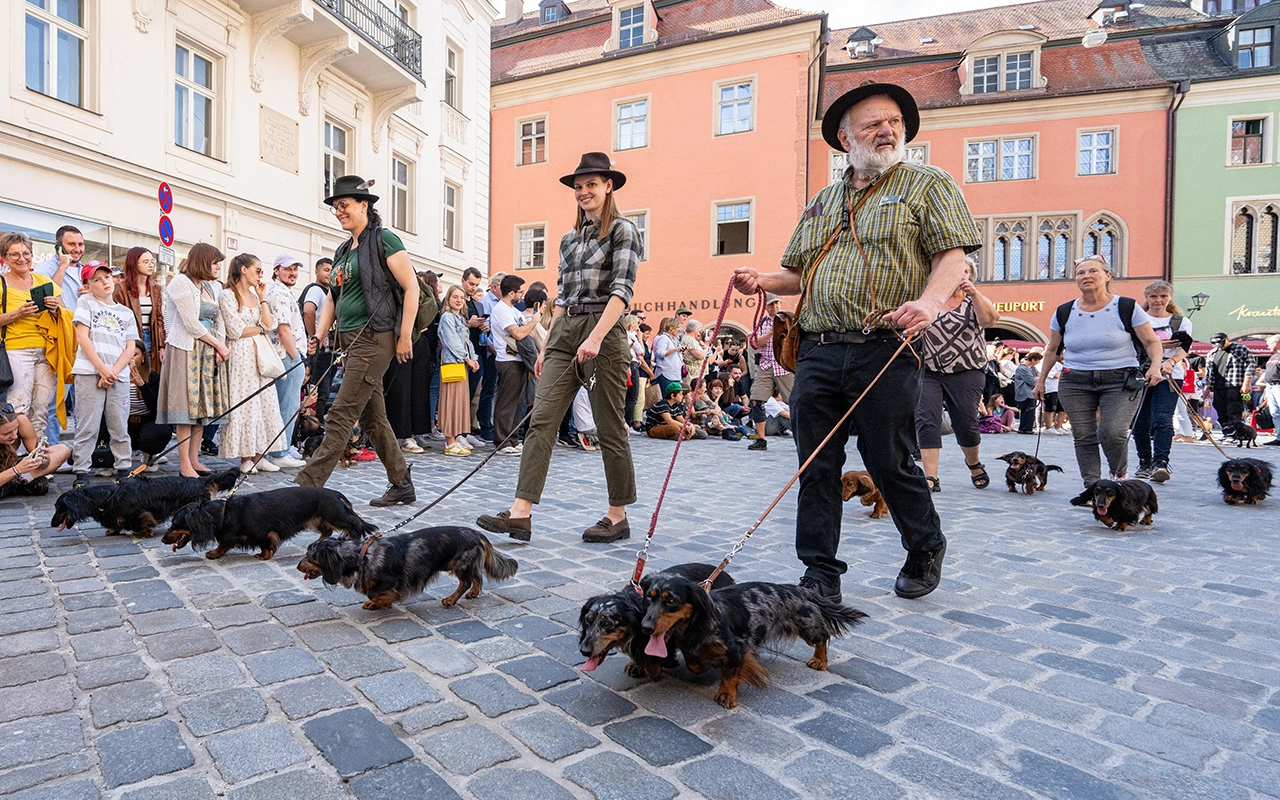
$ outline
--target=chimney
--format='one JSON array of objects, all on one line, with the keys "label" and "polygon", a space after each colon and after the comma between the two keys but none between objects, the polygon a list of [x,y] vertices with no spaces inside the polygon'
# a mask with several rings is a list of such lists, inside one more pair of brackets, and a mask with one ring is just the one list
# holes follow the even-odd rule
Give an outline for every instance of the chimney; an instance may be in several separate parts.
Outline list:
[{"label": "chimney", "polygon": [[520,21],[523,15],[523,0],[506,0],[506,13],[504,21],[504,25],[511,25]]}]

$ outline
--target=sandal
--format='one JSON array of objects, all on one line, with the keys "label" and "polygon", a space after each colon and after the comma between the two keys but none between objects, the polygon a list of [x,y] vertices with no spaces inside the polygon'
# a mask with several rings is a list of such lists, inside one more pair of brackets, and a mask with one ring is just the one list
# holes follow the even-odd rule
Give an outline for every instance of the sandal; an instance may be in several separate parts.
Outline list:
[{"label": "sandal", "polygon": [[936,493],[942,492],[939,479],[936,477],[926,475],[926,480],[930,487],[931,492]]},{"label": "sandal", "polygon": [[981,489],[987,488],[990,484],[990,477],[982,463],[980,462],[971,465],[965,464],[971,470],[978,469],[982,471],[977,475],[971,475],[971,479],[975,487]]}]

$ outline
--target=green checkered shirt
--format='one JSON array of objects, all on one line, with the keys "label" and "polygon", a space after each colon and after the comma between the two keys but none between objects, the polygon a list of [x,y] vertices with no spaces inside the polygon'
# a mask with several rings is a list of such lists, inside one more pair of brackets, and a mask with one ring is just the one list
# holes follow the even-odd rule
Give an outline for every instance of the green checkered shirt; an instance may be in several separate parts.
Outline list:
[{"label": "green checkered shirt", "polygon": [[[856,215],[857,230],[871,263],[878,310],[888,310],[922,295],[929,279],[933,255],[959,246],[969,253],[981,247],[980,234],[956,182],[944,171],[932,166],[902,163],[863,205]],[[872,310],[865,267],[851,231],[842,232],[818,267],[801,312],[799,323],[806,332],[861,330],[864,317]],[[852,204],[856,205],[865,189],[855,190],[847,179],[820,191],[805,210],[780,261],[784,268],[802,270],[802,284],[807,283],[814,259],[846,213],[847,192],[852,192]]]}]

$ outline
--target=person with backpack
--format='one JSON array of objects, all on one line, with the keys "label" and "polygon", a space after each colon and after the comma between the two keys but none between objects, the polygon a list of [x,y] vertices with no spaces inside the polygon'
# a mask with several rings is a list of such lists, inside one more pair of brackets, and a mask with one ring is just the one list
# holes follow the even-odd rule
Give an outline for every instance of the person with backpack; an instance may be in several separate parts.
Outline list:
[{"label": "person with backpack", "polygon": [[[1161,343],[1153,331],[1149,315],[1131,298],[1115,295],[1110,291],[1111,267],[1102,255],[1094,255],[1075,261],[1075,282],[1082,296],[1059,306],[1052,320],[1050,338],[1034,392],[1035,399],[1044,401],[1046,377],[1060,357],[1065,365],[1060,377],[1059,399],[1071,423],[1077,461],[1086,491],[1070,501],[1074,505],[1084,505],[1092,498],[1091,486],[1102,477],[1099,444],[1105,454],[1113,480],[1127,478],[1127,436],[1145,386],[1152,387],[1164,380]],[[1139,354],[1143,352],[1150,365],[1140,367]]]},{"label": "person with backpack", "polygon": [[341,458],[357,422],[372,440],[376,454],[385,466],[390,486],[382,497],[369,501],[376,507],[414,503],[416,494],[400,445],[387,419],[382,379],[393,358],[403,364],[412,358],[416,337],[420,303],[419,283],[401,238],[385,228],[374,206],[379,198],[368,191],[372,183],[357,176],[342,176],[335,180],[333,194],[325,199],[350,239],[339,246],[335,254],[330,294],[324,299],[315,333],[307,344],[311,355],[336,323],[339,351],[345,351],[343,382],[328,412],[323,441],[305,468],[297,474],[296,483],[303,486],[323,486]]},{"label": "person with backpack", "polygon": [[[1173,418],[1178,402],[1177,390],[1166,380],[1148,389],[1134,424],[1133,437],[1139,458],[1139,466],[1134,477],[1147,478],[1162,484],[1171,478],[1170,454],[1174,431]],[[1145,286],[1143,306],[1151,320],[1152,330],[1161,341],[1163,352],[1162,371],[1181,386],[1186,372],[1185,362],[1192,340],[1192,322],[1173,301],[1173,290],[1170,283],[1160,280]]]}]

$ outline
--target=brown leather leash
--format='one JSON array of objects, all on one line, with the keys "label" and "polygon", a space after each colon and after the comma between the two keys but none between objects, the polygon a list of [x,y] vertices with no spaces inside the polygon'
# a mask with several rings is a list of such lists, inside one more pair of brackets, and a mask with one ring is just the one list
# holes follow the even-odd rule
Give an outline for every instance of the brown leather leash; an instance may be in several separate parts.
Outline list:
[{"label": "brown leather leash", "polygon": [[1227,460],[1231,460],[1231,458],[1214,438],[1211,425],[1205,430],[1205,420],[1192,409],[1188,400],[1181,389],[1171,377],[1167,375],[1165,379],[1183,401],[1189,414],[1205,434],[1208,440],[1220,453]]}]

